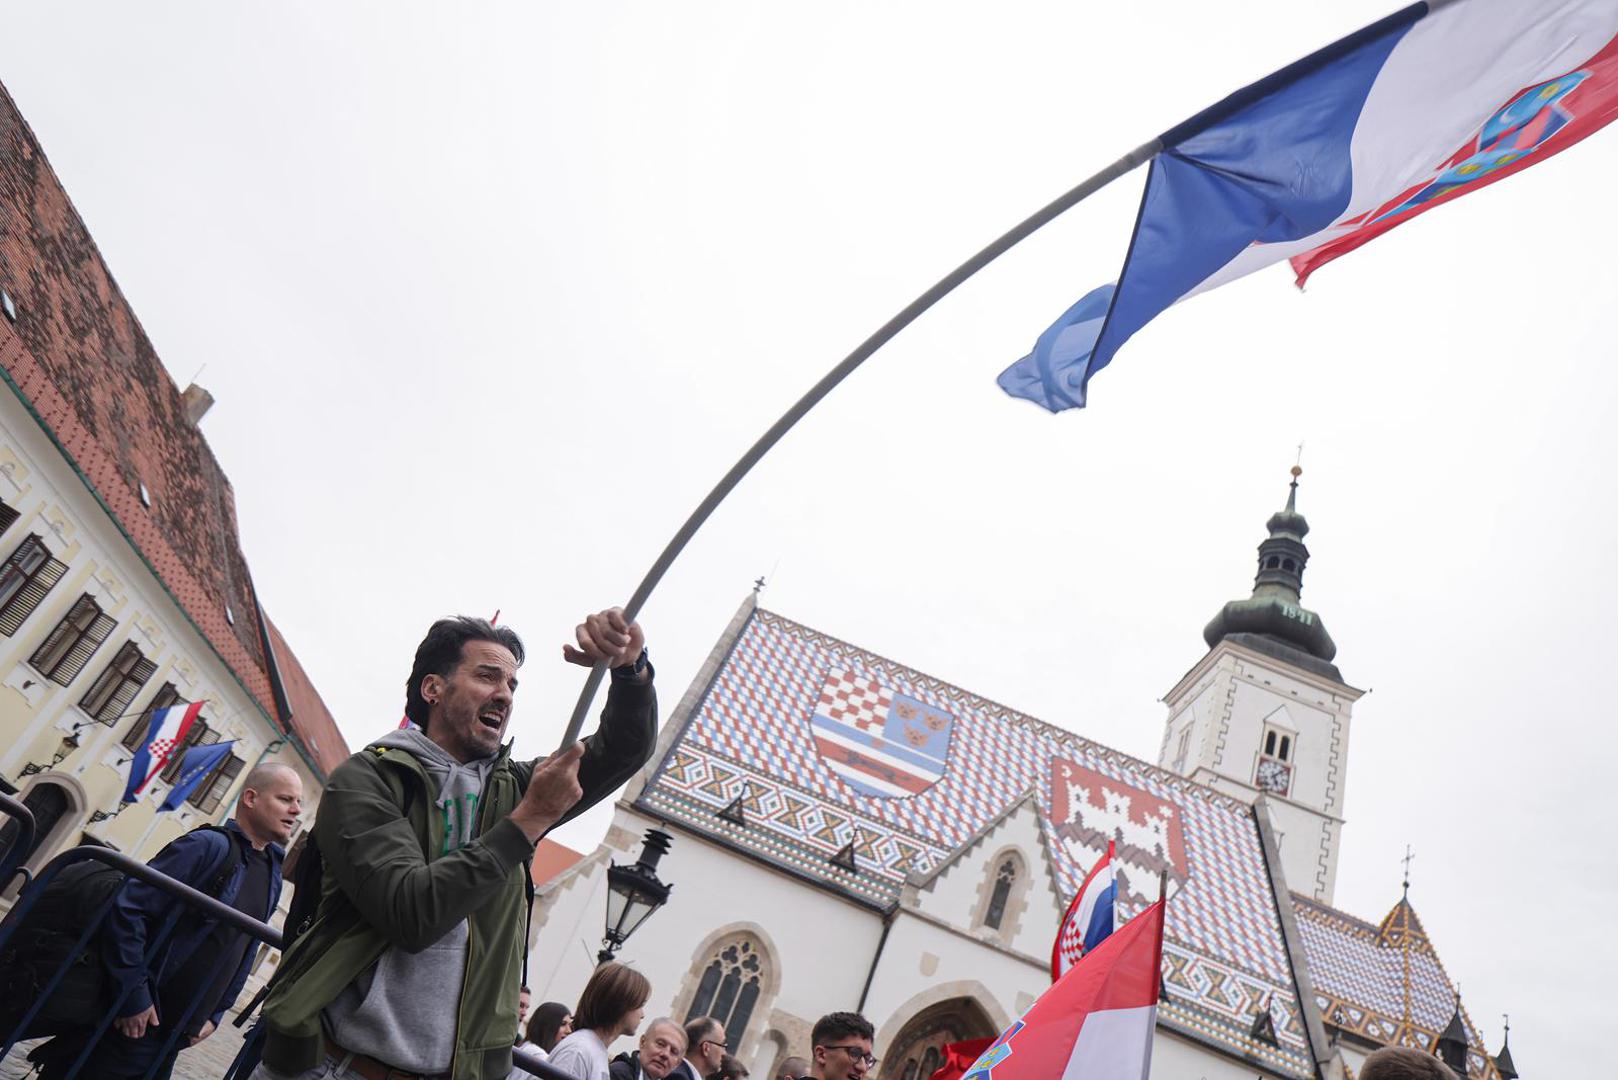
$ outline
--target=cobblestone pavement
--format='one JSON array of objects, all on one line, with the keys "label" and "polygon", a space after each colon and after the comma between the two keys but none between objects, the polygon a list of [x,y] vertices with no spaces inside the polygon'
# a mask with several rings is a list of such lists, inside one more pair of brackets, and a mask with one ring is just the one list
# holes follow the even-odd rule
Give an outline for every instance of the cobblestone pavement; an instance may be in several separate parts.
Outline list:
[{"label": "cobblestone pavement", "polygon": [[[223,1026],[200,1045],[186,1050],[180,1054],[172,1075],[175,1080],[220,1080],[225,1074],[240,1048],[245,1029],[238,1029],[229,1022],[233,1013],[227,1013]],[[20,1080],[31,1075],[31,1067],[25,1059],[29,1049],[38,1042],[19,1043],[0,1065],[0,1080]],[[97,1080],[82,1073],[83,1080]]]}]

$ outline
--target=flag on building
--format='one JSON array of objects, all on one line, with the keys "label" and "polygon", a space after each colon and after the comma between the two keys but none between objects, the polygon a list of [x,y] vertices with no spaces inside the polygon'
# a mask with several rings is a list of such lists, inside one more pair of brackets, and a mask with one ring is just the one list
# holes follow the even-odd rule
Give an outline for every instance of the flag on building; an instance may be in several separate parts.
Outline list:
[{"label": "flag on building", "polygon": [[1149,1075],[1160,979],[1164,902],[1160,900],[1123,926],[1062,976],[969,1068],[962,1080],[1144,1080]]},{"label": "flag on building", "polygon": [[1054,942],[1051,962],[1052,982],[1057,981],[1075,963],[1114,931],[1116,906],[1115,841],[1109,841],[1106,852],[1085,878],[1067,911]]},{"label": "flag on building", "polygon": [[146,737],[132,759],[129,776],[122,802],[128,803],[136,801],[152,778],[167,766],[172,756],[184,742],[204,703],[199,701],[156,710],[150,719]]},{"label": "flag on building", "polygon": [[173,785],[159,808],[160,812],[178,810],[184,801],[215,769],[229,754],[234,740],[210,744],[194,746],[187,750]]},{"label": "flag on building", "polygon": [[1041,335],[1031,353],[1001,372],[999,386],[1054,412],[1086,405],[1087,383],[1134,333],[1172,304],[1281,260],[1290,260],[1299,286],[1318,267],[1420,214],[1546,159],[1599,130],[1618,115],[1618,5],[1609,0],[1433,0],[1412,5],[1245,88],[1161,136],[1119,280],[1091,291]]}]

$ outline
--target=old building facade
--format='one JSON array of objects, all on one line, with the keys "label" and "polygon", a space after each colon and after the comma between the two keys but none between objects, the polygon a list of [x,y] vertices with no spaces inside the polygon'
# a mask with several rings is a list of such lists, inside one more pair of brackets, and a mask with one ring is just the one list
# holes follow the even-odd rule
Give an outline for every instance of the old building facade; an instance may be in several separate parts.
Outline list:
[{"label": "old building facade", "polygon": [[[326,774],[348,753],[331,717],[296,659],[259,604],[237,534],[233,490],[197,426],[212,399],[197,386],[182,392],[168,376],[39,145],[8,95],[0,88],[0,419],[0,789],[21,799],[37,821],[23,864],[34,872],[64,847],[90,841],[147,858],[181,831],[228,815],[247,771],[262,760],[282,761],[301,772],[312,808]],[[231,751],[175,812],[158,810],[178,771],[179,755],[136,804],[121,805],[129,764],[154,709],[185,701],[205,703],[187,745],[230,740]],[[15,823],[0,824],[0,851],[22,842]]]}]

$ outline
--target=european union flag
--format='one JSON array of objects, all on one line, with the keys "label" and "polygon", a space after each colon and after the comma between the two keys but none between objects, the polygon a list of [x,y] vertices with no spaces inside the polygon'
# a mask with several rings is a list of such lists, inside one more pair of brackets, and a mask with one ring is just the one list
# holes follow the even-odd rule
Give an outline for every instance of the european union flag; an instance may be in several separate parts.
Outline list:
[{"label": "european union flag", "polygon": [[195,746],[187,750],[174,784],[159,808],[160,812],[178,810],[182,803],[219,764],[229,753],[235,740]]}]

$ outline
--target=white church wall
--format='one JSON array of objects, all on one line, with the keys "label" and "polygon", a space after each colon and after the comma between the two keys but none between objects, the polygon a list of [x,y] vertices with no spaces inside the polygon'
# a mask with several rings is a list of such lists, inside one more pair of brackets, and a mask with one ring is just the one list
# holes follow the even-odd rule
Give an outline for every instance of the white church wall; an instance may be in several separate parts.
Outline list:
[{"label": "white church wall", "polygon": [[1240,1062],[1159,1027],[1155,1034],[1150,1075],[1151,1080],[1271,1080],[1277,1075],[1252,1064]]},{"label": "white church wall", "polygon": [[994,948],[955,929],[937,924],[911,911],[901,910],[895,917],[866,1000],[865,1014],[877,1029],[876,1054],[881,1057],[907,1021],[924,1008],[954,998],[970,998],[980,1005],[999,1030],[1004,1030],[1049,984],[1049,973],[1036,962]]},{"label": "white church wall", "polygon": [[674,885],[670,898],[619,951],[618,958],[645,973],[653,985],[647,1016],[672,1015],[682,1022],[710,952],[729,935],[751,935],[769,972],[740,1048],[732,1048],[750,1067],[772,1042],[797,1047],[820,1014],[856,1006],[881,936],[881,915],[745,858],[687,832],[620,808],[604,844],[572,878],[559,880],[553,904],[548,890],[544,925],[535,934],[529,977],[536,999],[573,1003],[594,968],[606,910],[606,860],[633,861],[646,828],[662,827],[672,834],[671,849],[658,866],[659,877]]},{"label": "white church wall", "polygon": [[1341,824],[1289,801],[1271,796],[1266,798],[1272,818],[1278,832],[1282,866],[1288,888],[1329,903],[1335,885],[1337,840]]},{"label": "white church wall", "polygon": [[[973,935],[1036,956],[1047,953],[1061,915],[1044,851],[1035,804],[1028,800],[994,826],[952,864],[947,866],[925,887],[915,890],[915,905],[919,911]],[[1016,875],[999,929],[984,924],[988,905],[1000,867],[1009,858],[1015,861]]]}]

